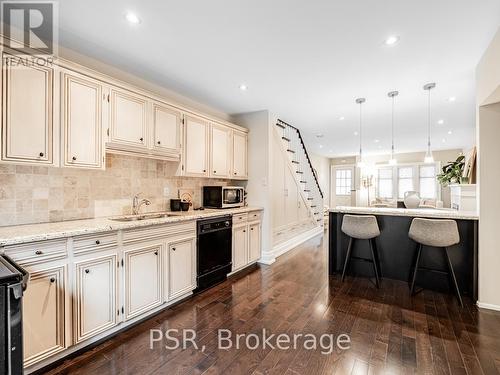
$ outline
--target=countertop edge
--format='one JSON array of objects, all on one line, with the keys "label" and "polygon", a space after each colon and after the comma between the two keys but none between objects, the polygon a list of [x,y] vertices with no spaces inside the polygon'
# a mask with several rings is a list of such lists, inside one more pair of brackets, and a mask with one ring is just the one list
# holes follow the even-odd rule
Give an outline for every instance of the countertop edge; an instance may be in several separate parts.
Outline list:
[{"label": "countertop edge", "polygon": [[435,210],[431,209],[408,209],[386,208],[356,207],[346,207],[343,206],[329,209],[329,212],[338,213],[367,214],[391,216],[419,217],[426,218],[439,218],[446,219],[467,220],[471,220],[475,221],[479,220],[479,215],[476,213],[468,211],[442,210],[438,209]]},{"label": "countertop edge", "polygon": [[[29,232],[32,228],[33,234],[28,233],[24,234],[0,237],[0,247],[50,240],[60,239],[85,235],[110,232],[115,231],[170,224],[207,218],[228,215],[234,215],[256,211],[263,211],[263,207],[244,207],[242,208],[200,211],[188,211],[188,213],[170,217],[128,222],[122,222],[114,221],[109,218],[101,218],[77,220],[47,223],[19,225],[15,226],[0,227],[0,236],[2,231],[11,230],[23,230]],[[43,227],[49,227],[54,225],[54,229],[46,228],[46,232],[43,232]],[[69,227],[59,229],[55,228],[59,225]],[[76,226],[75,228],[71,228],[72,223]],[[81,228],[77,228],[79,224]],[[39,233],[37,233],[37,226]]]}]

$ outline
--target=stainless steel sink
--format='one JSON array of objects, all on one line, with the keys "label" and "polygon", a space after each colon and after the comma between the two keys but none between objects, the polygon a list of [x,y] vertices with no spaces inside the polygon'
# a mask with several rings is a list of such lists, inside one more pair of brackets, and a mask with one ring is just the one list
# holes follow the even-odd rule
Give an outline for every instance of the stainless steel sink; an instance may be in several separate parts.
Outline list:
[{"label": "stainless steel sink", "polygon": [[116,217],[110,218],[111,220],[116,221],[122,222],[139,221],[151,219],[164,218],[170,217],[179,216],[179,214],[171,213],[166,213],[162,212],[160,213],[153,213],[134,215],[127,215]]}]

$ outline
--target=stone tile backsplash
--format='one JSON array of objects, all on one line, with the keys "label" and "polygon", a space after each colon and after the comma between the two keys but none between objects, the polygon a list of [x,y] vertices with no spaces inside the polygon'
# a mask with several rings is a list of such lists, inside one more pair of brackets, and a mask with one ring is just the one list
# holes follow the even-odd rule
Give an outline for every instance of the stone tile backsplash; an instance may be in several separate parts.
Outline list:
[{"label": "stone tile backsplash", "polygon": [[180,177],[176,177],[175,173],[178,163],[126,156],[107,154],[106,170],[90,170],[71,168],[61,168],[42,166],[30,166],[11,164],[0,164],[0,226],[92,218],[125,214],[131,214],[132,198],[136,193],[143,192],[142,196],[151,200],[152,204],[148,206],[142,206],[141,211],[146,212],[170,210],[169,199],[178,197],[178,189],[189,189],[194,191],[194,207],[201,206],[201,188],[205,185],[227,185],[227,180]]}]

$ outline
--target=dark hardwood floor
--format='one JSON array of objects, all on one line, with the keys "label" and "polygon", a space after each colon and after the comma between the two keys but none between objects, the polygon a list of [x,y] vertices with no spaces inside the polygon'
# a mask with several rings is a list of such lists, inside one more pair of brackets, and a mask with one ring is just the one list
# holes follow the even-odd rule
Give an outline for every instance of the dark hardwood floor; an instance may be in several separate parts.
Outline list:
[{"label": "dark hardwood floor", "polygon": [[[487,311],[479,311],[467,298],[463,309],[459,307],[453,296],[426,290],[410,299],[407,283],[383,279],[381,289],[377,289],[368,279],[349,277],[342,284],[338,276],[327,278],[327,244],[314,239],[281,257],[271,266],[263,266],[237,279],[229,280],[154,317],[77,357],[66,361],[48,373],[58,374],[288,374],[498,374],[500,370],[500,314]],[[237,350],[217,350],[217,329],[229,329],[234,333],[261,333],[263,328],[272,333],[311,333],[318,337],[324,333],[340,334],[347,333],[351,339],[351,348],[345,351],[337,349],[330,355],[321,354],[321,349],[307,350],[300,347],[296,350],[263,349],[251,350],[244,346]],[[190,328],[196,330],[198,346],[206,345],[206,351],[197,350],[191,345],[184,349],[166,350],[160,342],[150,350],[150,329],[172,329]]]}]

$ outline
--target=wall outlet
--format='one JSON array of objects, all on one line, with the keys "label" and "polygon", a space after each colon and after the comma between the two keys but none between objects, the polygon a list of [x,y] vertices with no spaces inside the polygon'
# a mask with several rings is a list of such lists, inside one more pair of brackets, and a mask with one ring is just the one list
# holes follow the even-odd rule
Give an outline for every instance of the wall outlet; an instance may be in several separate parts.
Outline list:
[{"label": "wall outlet", "polygon": [[170,195],[170,191],[169,187],[164,187],[163,191],[163,195],[166,197]]}]

